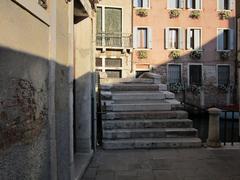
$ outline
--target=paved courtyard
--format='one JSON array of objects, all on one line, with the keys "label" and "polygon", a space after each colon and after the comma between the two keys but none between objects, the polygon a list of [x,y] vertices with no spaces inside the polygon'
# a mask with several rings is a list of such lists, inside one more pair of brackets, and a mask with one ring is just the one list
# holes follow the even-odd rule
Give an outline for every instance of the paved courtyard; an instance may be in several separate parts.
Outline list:
[{"label": "paved courtyard", "polygon": [[98,150],[83,177],[82,180],[240,180],[240,149],[214,149],[202,148],[200,149],[181,149],[159,150],[132,150],[110,151]]}]

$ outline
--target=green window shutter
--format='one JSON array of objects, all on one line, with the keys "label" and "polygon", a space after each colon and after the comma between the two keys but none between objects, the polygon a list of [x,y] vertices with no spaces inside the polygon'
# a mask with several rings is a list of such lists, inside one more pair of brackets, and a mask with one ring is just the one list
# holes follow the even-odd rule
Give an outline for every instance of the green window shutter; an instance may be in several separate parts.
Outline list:
[{"label": "green window shutter", "polygon": [[229,9],[231,10],[235,9],[235,0],[229,0]]},{"label": "green window shutter", "polygon": [[143,0],[143,7],[145,8],[149,8],[149,0]]},{"label": "green window shutter", "polygon": [[232,50],[234,49],[234,31],[235,30],[231,29],[229,31],[229,49]]},{"label": "green window shutter", "polygon": [[133,48],[137,48],[138,44],[138,37],[137,39],[138,35],[138,29],[139,28],[135,27],[133,29]]},{"label": "green window shutter", "polygon": [[217,42],[217,50],[223,50],[224,48],[224,30],[223,29],[219,29],[218,31]]},{"label": "green window shutter", "polygon": [[192,1],[194,0],[187,0],[187,7],[188,9],[192,8]]},{"label": "green window shutter", "polygon": [[201,38],[200,33],[201,35],[200,30],[196,29],[195,31],[194,29],[194,49],[196,49],[196,50],[200,48],[200,36]]},{"label": "green window shutter", "polygon": [[169,28],[166,28],[165,31],[165,49],[168,49],[169,47]]},{"label": "green window shutter", "polygon": [[179,3],[179,8],[182,8],[183,9],[185,5],[185,0],[179,0],[180,2],[179,1],[180,5]]},{"label": "green window shutter", "polygon": [[190,29],[188,27],[187,32],[187,49],[191,49],[190,44]]},{"label": "green window shutter", "polygon": [[201,0],[196,0],[196,9],[201,9]]},{"label": "green window shutter", "polygon": [[218,0],[218,10],[224,10],[224,0]]},{"label": "green window shutter", "polygon": [[151,49],[152,47],[152,29],[150,28],[148,28],[147,35],[147,48]]},{"label": "green window shutter", "polygon": [[178,43],[178,49],[183,49],[184,41],[183,43],[184,35],[184,29],[183,28],[179,28],[178,31],[178,38],[179,36]]}]

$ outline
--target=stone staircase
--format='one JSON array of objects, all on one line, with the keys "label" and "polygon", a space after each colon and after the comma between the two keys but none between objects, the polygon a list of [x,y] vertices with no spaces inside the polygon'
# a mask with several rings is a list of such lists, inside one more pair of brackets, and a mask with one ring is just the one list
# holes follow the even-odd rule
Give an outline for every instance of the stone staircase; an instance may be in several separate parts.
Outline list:
[{"label": "stone staircase", "polygon": [[167,90],[167,86],[164,84],[154,84],[157,82],[152,79],[141,78],[141,79],[130,80],[124,82],[123,79],[120,83],[112,84],[102,84],[101,86],[102,106],[103,104],[106,112],[103,116],[103,120],[102,124],[103,130],[103,149],[134,149],[138,148],[142,149],[167,148],[186,148],[201,147],[201,141],[198,137],[198,131],[192,127],[192,121],[188,119],[188,112],[180,110],[181,104],[175,99],[175,95]]}]

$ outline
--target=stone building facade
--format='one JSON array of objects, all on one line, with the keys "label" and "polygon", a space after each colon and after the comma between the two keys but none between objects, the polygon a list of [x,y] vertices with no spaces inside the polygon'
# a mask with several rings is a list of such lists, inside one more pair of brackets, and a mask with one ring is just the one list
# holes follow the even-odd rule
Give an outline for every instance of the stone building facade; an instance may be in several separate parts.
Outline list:
[{"label": "stone building facade", "polygon": [[97,6],[97,25],[96,48],[96,67],[97,71],[102,72],[106,72],[108,78],[124,78],[131,77],[133,72],[132,56],[131,51],[132,53],[132,0],[101,0]]},{"label": "stone building facade", "polygon": [[[94,74],[95,46],[95,0],[69,0],[65,1],[51,0],[30,1],[26,0],[3,0],[0,4],[1,27],[0,36],[0,147],[0,180],[17,179],[22,180],[29,179],[50,180],[72,179],[79,178],[94,150],[94,124],[95,120],[93,103],[94,99]],[[86,163],[82,161],[86,158]]]},{"label": "stone building facade", "polygon": [[[235,0],[210,0],[150,0],[133,0],[133,45],[134,51],[133,58],[136,75],[146,71],[153,71],[162,75],[162,82],[167,83],[172,91],[177,92],[180,99],[184,98],[185,102],[202,107],[219,106],[234,103],[234,93],[236,74],[235,75],[236,47],[236,21]],[[184,88],[186,94],[182,93]]]}]

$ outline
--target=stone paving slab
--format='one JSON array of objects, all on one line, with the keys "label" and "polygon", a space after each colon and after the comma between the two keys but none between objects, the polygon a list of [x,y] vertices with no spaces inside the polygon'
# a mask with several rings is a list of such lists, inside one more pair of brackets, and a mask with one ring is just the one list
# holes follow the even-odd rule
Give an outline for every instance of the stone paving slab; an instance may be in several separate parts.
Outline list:
[{"label": "stone paving slab", "polygon": [[99,149],[95,154],[91,163],[83,176],[82,180],[240,180],[240,149],[228,149],[224,148],[216,149],[202,148],[200,149],[178,149],[146,150],[118,150],[112,151]]}]

